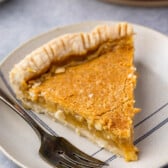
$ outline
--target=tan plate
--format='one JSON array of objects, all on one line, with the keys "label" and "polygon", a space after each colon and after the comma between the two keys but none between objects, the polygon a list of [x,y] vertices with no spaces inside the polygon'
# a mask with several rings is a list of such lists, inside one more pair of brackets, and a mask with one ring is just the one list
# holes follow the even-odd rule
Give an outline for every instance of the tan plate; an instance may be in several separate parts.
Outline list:
[{"label": "tan plate", "polygon": [[151,7],[164,7],[168,6],[168,0],[103,0],[106,1],[111,2],[116,4],[127,5],[136,6]]},{"label": "tan plate", "polygon": [[[167,132],[168,128],[168,79],[167,75],[168,69],[168,51],[167,47],[168,41],[168,37],[146,27],[134,25],[135,34],[135,64],[137,68],[138,76],[138,81],[135,93],[136,99],[136,106],[142,108],[142,110],[135,119],[135,126],[134,133],[135,142],[140,151],[140,156],[138,161],[129,163],[105,150],[102,150],[96,145],[84,138],[79,136],[71,130],[63,125],[53,121],[49,117],[38,114],[39,117],[51,128],[59,135],[64,137],[83,151],[99,159],[104,161],[107,160],[110,165],[108,168],[158,168],[167,163],[168,159],[167,155],[168,153],[168,136]],[[23,119],[16,114],[0,101],[0,149],[12,160],[22,168],[52,168],[47,163],[40,158],[38,151],[40,143],[38,138],[33,131]],[[6,88],[9,81],[8,74],[12,67],[26,55],[36,48],[54,38],[66,33],[85,32],[92,30],[97,24],[111,23],[113,22],[86,22],[81,24],[69,25],[54,29],[39,36],[23,44],[9,55],[0,65],[0,70],[6,80],[6,86],[5,86],[0,78],[0,87],[7,92]]]}]

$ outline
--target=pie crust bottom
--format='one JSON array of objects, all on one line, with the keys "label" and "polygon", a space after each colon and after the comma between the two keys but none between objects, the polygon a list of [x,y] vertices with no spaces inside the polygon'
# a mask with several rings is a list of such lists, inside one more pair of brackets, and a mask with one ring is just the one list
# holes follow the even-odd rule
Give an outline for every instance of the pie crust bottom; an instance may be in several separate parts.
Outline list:
[{"label": "pie crust bottom", "polygon": [[78,135],[83,136],[89,139],[100,147],[105,149],[117,155],[117,156],[125,158],[126,161],[134,161],[138,159],[137,157],[138,149],[133,145],[132,144],[132,138],[126,139],[122,142],[120,142],[117,138],[116,140],[114,136],[114,140],[110,139],[108,139],[108,132],[105,132],[94,129],[90,129],[85,120],[79,116],[74,117],[73,115],[69,114],[63,110],[61,109],[56,109],[58,110],[54,113],[55,112],[51,112],[45,108],[42,107],[42,106],[35,103],[26,101],[27,102],[23,102],[25,107],[27,108],[31,107],[34,111],[41,114],[45,114],[49,116],[52,120],[57,121],[63,124],[71,129],[75,130],[75,131]]}]

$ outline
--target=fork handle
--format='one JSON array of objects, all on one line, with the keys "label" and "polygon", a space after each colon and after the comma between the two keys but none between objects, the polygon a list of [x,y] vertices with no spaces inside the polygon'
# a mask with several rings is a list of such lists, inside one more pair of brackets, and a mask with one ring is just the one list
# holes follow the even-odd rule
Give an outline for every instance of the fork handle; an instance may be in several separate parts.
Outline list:
[{"label": "fork handle", "polygon": [[40,137],[41,138],[45,135],[43,134],[48,134],[33,118],[27,113],[25,109],[18,104],[18,103],[13,100],[0,88],[0,100],[1,100],[12,109],[24,119],[35,131]]}]

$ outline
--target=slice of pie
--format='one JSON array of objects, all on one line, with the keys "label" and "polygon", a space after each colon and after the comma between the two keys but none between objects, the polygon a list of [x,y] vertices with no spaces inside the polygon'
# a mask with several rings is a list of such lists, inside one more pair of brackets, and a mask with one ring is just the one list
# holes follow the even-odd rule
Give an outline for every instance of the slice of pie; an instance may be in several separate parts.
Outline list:
[{"label": "slice of pie", "polygon": [[32,52],[17,64],[13,68],[10,73],[10,81],[16,95],[23,103],[27,107],[37,112],[43,112],[48,114],[57,120],[75,129],[78,133],[87,137],[100,146],[106,149],[122,156],[128,161],[137,160],[137,149],[133,144],[133,117],[140,110],[134,107],[135,100],[133,94],[136,83],[135,68],[133,64],[133,55],[134,51],[133,40],[133,30],[131,25],[126,23],[119,23],[112,25],[101,25],[97,27],[90,33],[83,33],[67,34],[51,41]]}]

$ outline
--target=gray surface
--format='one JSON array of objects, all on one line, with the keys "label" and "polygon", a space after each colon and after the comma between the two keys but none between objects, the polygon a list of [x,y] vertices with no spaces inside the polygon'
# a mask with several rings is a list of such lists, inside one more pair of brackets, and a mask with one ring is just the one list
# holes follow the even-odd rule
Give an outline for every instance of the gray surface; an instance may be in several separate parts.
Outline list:
[{"label": "gray surface", "polygon": [[[100,1],[94,0],[31,0],[7,0],[9,1],[0,5],[0,60],[6,57],[11,51],[22,43],[39,34],[55,27],[84,21],[93,20],[110,20],[127,21],[143,25],[152,28],[161,32],[168,35],[168,8],[146,8],[134,7],[122,6],[114,5]],[[19,168],[13,162],[8,159],[0,152],[0,168]]]}]

